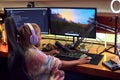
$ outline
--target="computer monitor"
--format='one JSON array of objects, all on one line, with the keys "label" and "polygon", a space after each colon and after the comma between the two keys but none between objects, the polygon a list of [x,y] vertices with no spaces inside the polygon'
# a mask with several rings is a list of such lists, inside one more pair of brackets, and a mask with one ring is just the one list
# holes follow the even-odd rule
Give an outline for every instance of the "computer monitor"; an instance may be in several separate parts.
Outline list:
[{"label": "computer monitor", "polygon": [[[89,25],[92,19],[92,21],[95,21],[96,19],[96,10],[97,12],[96,8],[88,8],[72,7],[51,7],[50,9],[49,7],[50,15],[50,32],[51,34],[60,35],[75,36],[80,37],[84,36],[85,33],[86,35],[86,30],[87,32],[90,27],[90,25]],[[91,32],[90,32],[88,36],[86,36],[84,37],[91,38],[96,38],[96,27],[94,27]]]},{"label": "computer monitor", "polygon": [[39,25],[41,29],[41,33],[46,34],[50,33],[49,32],[48,23],[48,8],[4,8],[5,14],[6,17],[11,16],[13,17],[17,27],[18,29],[22,24],[27,23],[35,23]]}]

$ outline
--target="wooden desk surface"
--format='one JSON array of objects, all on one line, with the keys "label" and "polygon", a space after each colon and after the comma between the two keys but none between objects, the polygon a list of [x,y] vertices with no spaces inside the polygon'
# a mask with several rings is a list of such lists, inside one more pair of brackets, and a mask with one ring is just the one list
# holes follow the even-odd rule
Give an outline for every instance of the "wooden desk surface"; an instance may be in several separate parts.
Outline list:
[{"label": "wooden desk surface", "polygon": [[78,65],[73,68],[74,67],[67,68],[64,70],[68,70],[82,73],[93,75],[102,77],[111,78],[116,80],[120,80],[120,70],[114,71],[114,72],[109,70],[109,69],[103,66],[102,63],[102,62],[106,60],[113,59],[117,58],[115,55],[107,53],[105,53],[103,58],[99,64],[98,65],[86,64]]},{"label": "wooden desk surface", "polygon": [[[103,62],[111,59],[114,60],[118,60],[118,57],[116,55],[106,52],[102,53],[104,56],[101,61],[98,65],[86,64],[85,64],[74,66],[74,68],[72,67],[66,68],[65,70],[73,71],[83,73],[97,76],[109,78],[117,80],[120,80],[120,70],[114,71],[114,72],[109,70],[109,69],[103,66],[102,63]],[[86,44],[87,49],[88,47],[89,53],[98,54],[104,50],[105,49],[104,45],[90,44]],[[49,40],[43,40],[42,43],[53,43],[56,41],[52,40],[47,41]],[[112,48],[108,51],[114,51],[114,48]],[[63,42],[63,44],[67,42],[65,41],[61,41],[62,44]]]},{"label": "wooden desk surface", "polygon": [[[69,70],[82,73],[93,75],[103,77],[109,78],[117,80],[120,80],[120,70],[114,71],[109,70],[109,69],[102,65],[102,62],[106,61],[111,59],[118,62],[119,59],[119,63],[120,62],[119,58],[117,58],[119,57],[114,54],[108,53],[109,52],[105,52],[101,54],[105,55],[104,56],[98,65],[86,64],[79,65],[73,68],[68,68],[65,70]],[[88,45],[89,46],[85,46],[89,49],[90,54],[91,53],[97,54],[104,50],[104,46],[100,45],[95,45],[93,44],[92,46]],[[114,51],[114,48],[113,48],[108,51]]]}]

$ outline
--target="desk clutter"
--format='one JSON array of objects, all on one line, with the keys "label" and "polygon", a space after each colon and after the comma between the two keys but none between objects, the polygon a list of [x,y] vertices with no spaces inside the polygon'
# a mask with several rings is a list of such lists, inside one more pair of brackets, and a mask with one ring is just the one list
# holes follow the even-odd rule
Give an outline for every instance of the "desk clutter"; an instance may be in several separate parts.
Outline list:
[{"label": "desk clutter", "polygon": [[54,49],[58,49],[60,53],[55,55],[55,57],[57,57],[62,60],[74,60],[78,59],[82,57],[88,57],[90,60],[89,64],[91,64],[95,65],[99,64],[99,63],[103,57],[103,55],[90,53],[86,52],[83,51],[83,52],[75,50],[75,48],[71,48],[73,47],[71,45],[70,48],[67,47],[63,45],[58,41],[57,42],[56,40],[55,45],[48,43],[50,44],[43,44],[42,47],[43,45],[42,51],[46,52],[44,51],[50,51]]},{"label": "desk clutter", "polygon": [[46,44],[42,44],[42,51],[47,52],[53,50],[58,48],[54,45],[50,43]]}]

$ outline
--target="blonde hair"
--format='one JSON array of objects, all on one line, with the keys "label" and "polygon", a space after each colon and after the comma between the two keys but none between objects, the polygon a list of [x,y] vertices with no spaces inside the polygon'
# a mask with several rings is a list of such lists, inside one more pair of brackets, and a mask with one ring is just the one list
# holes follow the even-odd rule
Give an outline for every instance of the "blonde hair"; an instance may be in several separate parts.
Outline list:
[{"label": "blonde hair", "polygon": [[[30,29],[28,25],[24,25],[20,26],[19,30],[20,40],[21,41],[19,41],[23,49],[26,50],[31,47],[32,44],[30,42],[30,38],[31,34],[32,34]],[[34,29],[34,30],[37,36],[38,33],[40,33],[40,29],[38,25],[34,23],[30,23]]]}]

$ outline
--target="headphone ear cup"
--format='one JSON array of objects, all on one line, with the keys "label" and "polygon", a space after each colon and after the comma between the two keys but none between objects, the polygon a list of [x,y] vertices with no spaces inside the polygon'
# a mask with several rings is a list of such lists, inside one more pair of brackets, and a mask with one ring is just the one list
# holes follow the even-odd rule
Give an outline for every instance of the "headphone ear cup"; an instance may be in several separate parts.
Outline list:
[{"label": "headphone ear cup", "polygon": [[38,44],[39,40],[38,41],[38,36],[36,34],[32,25],[30,24],[32,23],[24,23],[24,25],[28,25],[28,26],[30,29],[31,33],[30,40],[31,44],[35,45]]},{"label": "headphone ear cup", "polygon": [[31,30],[32,34],[30,37],[30,42],[35,45],[38,43],[38,37],[33,30]]}]

